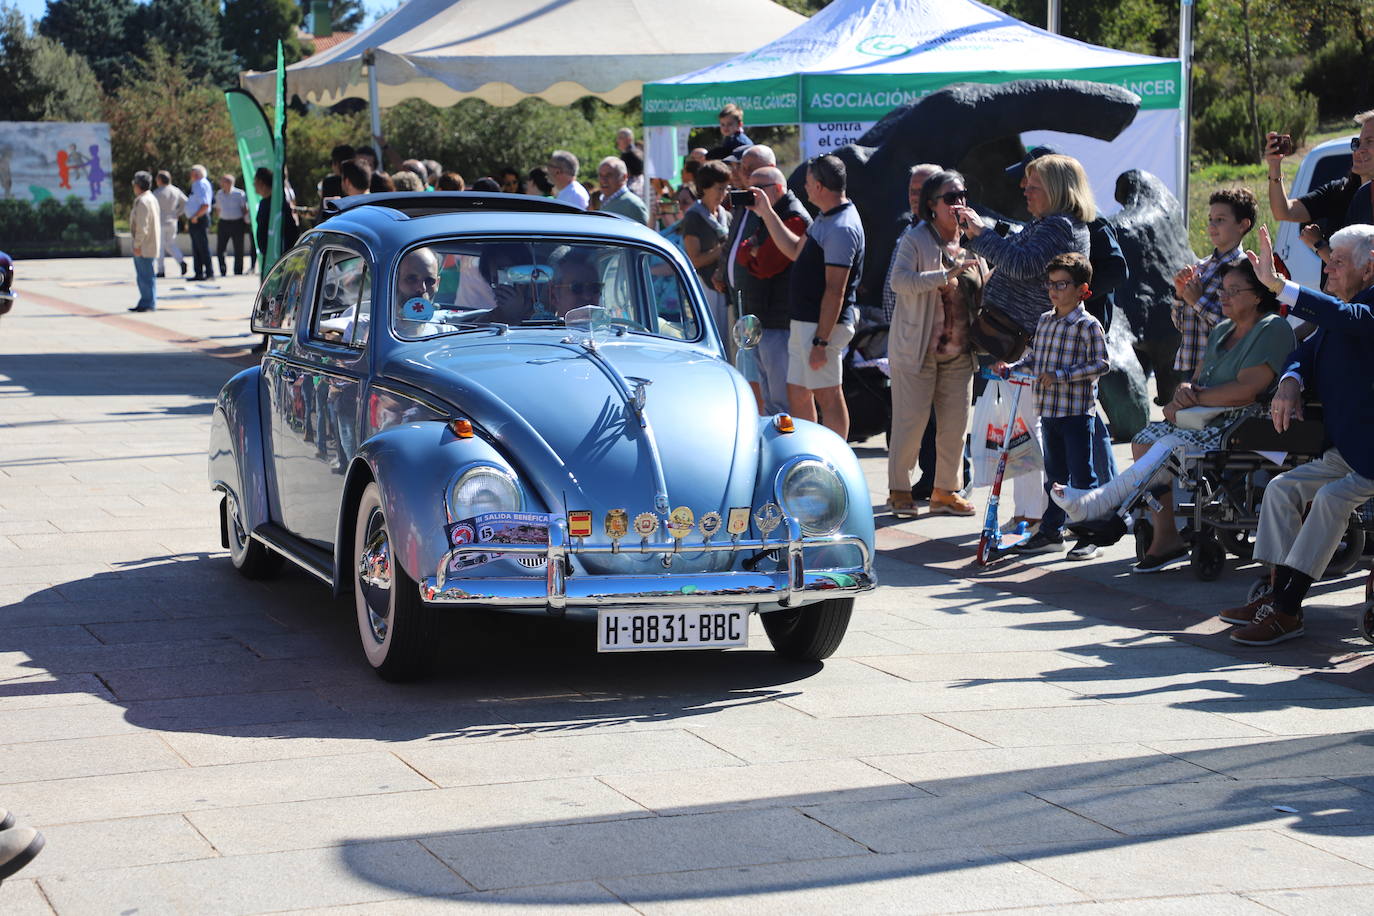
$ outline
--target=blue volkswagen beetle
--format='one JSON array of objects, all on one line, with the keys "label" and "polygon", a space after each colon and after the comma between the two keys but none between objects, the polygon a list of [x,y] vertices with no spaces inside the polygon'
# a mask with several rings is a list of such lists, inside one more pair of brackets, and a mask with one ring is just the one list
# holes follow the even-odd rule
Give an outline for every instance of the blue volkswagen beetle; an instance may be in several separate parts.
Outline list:
[{"label": "blue volkswagen beetle", "polygon": [[[345,200],[267,273],[253,308],[252,329],[272,339],[261,365],[234,375],[217,397],[209,449],[209,480],[221,497],[221,536],[237,569],[250,579],[271,575],[288,559],[339,593],[353,593],[364,656],[384,679],[416,678],[432,664],[438,615],[479,608],[594,620],[600,652],[743,646],[755,611],[776,651],[791,658],[821,659],[836,651],[847,627],[855,595],[873,587],[870,494],[847,443],[817,424],[759,415],[749,386],[729,364],[689,262],[660,236],[630,221],[525,196],[435,193],[376,195]],[[757,333],[746,317],[734,331],[745,347]]]}]

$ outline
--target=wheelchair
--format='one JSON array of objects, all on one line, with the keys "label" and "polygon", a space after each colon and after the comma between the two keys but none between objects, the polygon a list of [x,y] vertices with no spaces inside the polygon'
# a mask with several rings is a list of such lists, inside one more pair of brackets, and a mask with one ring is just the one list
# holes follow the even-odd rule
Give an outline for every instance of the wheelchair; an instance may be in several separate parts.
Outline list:
[{"label": "wheelchair", "polygon": [[[1247,416],[1236,419],[1223,432],[1219,448],[1205,452],[1177,450],[1160,469],[1174,478],[1172,484],[1158,482],[1159,472],[1132,492],[1109,521],[1100,524],[1093,539],[1100,544],[1124,535],[1127,528],[1133,532],[1137,559],[1143,559],[1153,539],[1153,524],[1146,508],[1159,510],[1161,498],[1174,498],[1177,518],[1184,520],[1180,534],[1191,547],[1190,568],[1197,579],[1210,582],[1223,575],[1227,553],[1243,560],[1251,559],[1264,489],[1274,477],[1323,454],[1324,426],[1318,418],[1295,421],[1283,435],[1276,432],[1267,416]],[[1346,575],[1359,563],[1374,525],[1374,506],[1367,504],[1353,512],[1340,545],[1327,570],[1326,578]],[[1075,526],[1075,532],[1083,535],[1082,526]]]}]

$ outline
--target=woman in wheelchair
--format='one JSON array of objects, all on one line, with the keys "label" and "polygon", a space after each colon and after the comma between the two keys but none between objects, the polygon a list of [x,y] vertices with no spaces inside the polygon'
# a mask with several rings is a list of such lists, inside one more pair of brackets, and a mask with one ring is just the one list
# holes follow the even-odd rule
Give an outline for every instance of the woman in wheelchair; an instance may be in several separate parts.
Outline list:
[{"label": "woman in wheelchair", "polygon": [[[1224,317],[1210,332],[1205,355],[1191,382],[1180,384],[1171,402],[1162,409],[1166,420],[1149,423],[1131,442],[1135,463],[1107,484],[1093,490],[1079,490],[1056,483],[1050,496],[1064,509],[1071,525],[1108,517],[1147,481],[1157,481],[1161,486],[1171,483],[1171,473],[1181,469],[1181,453],[1210,451],[1218,448],[1224,427],[1245,414],[1263,415],[1264,409],[1259,400],[1270,392],[1297,342],[1288,321],[1278,315],[1279,302],[1273,293],[1259,282],[1250,261],[1244,260],[1225,269],[1219,295]],[[1160,500],[1158,510],[1153,509],[1153,541],[1133,571],[1144,573],[1157,572],[1187,560],[1189,549],[1176,527],[1173,499]]]}]

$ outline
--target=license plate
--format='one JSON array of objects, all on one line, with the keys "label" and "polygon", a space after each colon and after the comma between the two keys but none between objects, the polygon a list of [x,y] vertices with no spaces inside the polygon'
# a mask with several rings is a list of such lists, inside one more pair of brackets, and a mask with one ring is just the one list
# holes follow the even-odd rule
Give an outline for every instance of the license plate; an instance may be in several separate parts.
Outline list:
[{"label": "license plate", "polygon": [[746,646],[748,637],[748,612],[742,609],[710,611],[603,610],[598,613],[598,652],[664,650]]}]

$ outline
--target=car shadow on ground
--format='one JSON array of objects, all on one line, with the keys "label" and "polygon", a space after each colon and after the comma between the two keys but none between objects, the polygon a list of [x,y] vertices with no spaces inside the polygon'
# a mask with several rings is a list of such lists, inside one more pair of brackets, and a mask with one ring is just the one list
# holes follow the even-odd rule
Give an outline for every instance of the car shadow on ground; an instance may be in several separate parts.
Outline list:
[{"label": "car shadow on ground", "polygon": [[[34,398],[109,397],[145,396],[156,399],[193,397],[213,402],[223,382],[240,368],[231,362],[211,363],[199,352],[168,350],[159,352],[138,351],[14,353],[6,354],[1,371],[0,389],[18,387]],[[222,365],[223,374],[207,372],[207,366]],[[176,412],[159,406],[156,411],[165,413]]]},{"label": "car shadow on ground", "polygon": [[[1029,867],[1044,875],[1019,874],[1019,880],[1053,880],[1102,897],[1166,894],[1218,892],[1255,885],[1254,875],[1231,874],[1283,854],[1292,865],[1325,849],[1374,866],[1360,840],[1374,834],[1374,734],[1354,733],[1230,743],[1222,747],[1130,754],[1110,759],[1002,769],[965,777],[909,776],[883,789],[818,791],[779,786],[776,793],[735,797],[703,804],[652,807],[643,814],[485,824],[479,828],[390,835],[335,835],[327,840],[350,871],[377,885],[415,896],[440,893],[426,875],[398,873],[380,853],[399,841],[416,842],[479,891],[501,891],[487,902],[496,905],[574,903],[581,882],[594,881],[630,905],[748,897],[754,907],[770,908],[768,897],[946,874],[953,880],[927,889],[951,895],[946,906],[924,898],[922,912],[996,908],[1008,876],[987,869]],[[1230,853],[1186,866],[1175,849],[1157,860],[1144,847],[1215,831],[1228,831]],[[1171,859],[1197,887],[1182,890],[1155,872]],[[1361,883],[1365,870],[1351,863],[1350,874],[1308,877],[1312,884]],[[868,759],[868,764],[898,773],[909,757]],[[327,836],[340,827],[322,816],[313,826]],[[901,885],[874,892],[889,904]],[[1073,894],[1044,902],[1079,902],[1090,898]],[[824,896],[805,899],[821,912]],[[741,825],[751,836],[742,850]],[[1124,858],[1119,850],[1142,849]]]}]

